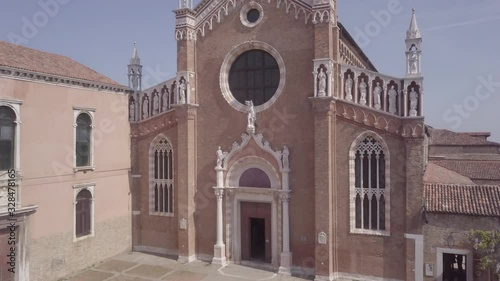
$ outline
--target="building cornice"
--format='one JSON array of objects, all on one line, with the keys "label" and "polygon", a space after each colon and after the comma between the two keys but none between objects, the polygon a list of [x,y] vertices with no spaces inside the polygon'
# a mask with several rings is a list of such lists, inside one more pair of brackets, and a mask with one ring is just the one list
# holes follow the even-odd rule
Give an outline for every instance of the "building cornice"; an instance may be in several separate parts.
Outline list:
[{"label": "building cornice", "polygon": [[22,69],[5,66],[0,66],[0,77],[10,78],[19,80],[28,81],[32,81],[50,84],[60,86],[66,86],[90,89],[100,91],[108,91],[118,93],[129,94],[133,93],[133,90],[125,86],[114,85],[81,79],[61,76],[57,75],[38,72]]}]

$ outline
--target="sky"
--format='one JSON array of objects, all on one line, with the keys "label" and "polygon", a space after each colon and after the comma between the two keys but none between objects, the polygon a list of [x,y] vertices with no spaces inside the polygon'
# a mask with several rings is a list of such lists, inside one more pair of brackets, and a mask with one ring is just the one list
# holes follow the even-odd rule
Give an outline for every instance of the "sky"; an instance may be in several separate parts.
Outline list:
[{"label": "sky", "polygon": [[[400,0],[338,0],[338,17],[373,63],[381,73],[401,77],[405,74],[405,48],[404,41],[414,7],[423,38],[424,113],[427,124],[437,128],[442,128],[458,131],[492,131],[491,140],[500,142],[500,38],[498,28],[500,24],[500,0],[452,0],[430,1]],[[174,76],[176,71],[176,42],[174,38],[175,18],[172,11],[177,8],[178,0],[88,0],[84,1],[68,0],[36,0],[32,1],[0,1],[0,40],[67,56],[123,84],[127,84],[127,65],[132,53],[133,43],[137,42],[145,79],[143,85],[152,86]]]}]

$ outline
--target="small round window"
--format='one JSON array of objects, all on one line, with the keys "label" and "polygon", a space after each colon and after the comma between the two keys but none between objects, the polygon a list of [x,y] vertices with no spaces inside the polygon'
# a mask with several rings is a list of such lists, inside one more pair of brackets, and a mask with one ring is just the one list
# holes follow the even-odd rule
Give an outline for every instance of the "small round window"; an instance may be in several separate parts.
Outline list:
[{"label": "small round window", "polygon": [[259,20],[260,16],[260,11],[256,9],[250,9],[247,14],[247,18],[248,22],[252,23],[256,23]]},{"label": "small round window", "polygon": [[243,6],[240,13],[240,19],[243,25],[247,26],[248,27],[254,27],[262,21],[263,15],[264,13],[262,8],[259,3],[254,2],[250,2]]},{"label": "small round window", "polygon": [[250,50],[241,54],[234,62],[231,67],[229,74],[229,87],[232,94],[239,103],[245,105],[245,101],[251,100],[255,106],[262,105],[271,99],[275,94],[280,83],[280,71],[277,60],[270,54],[263,50]]}]

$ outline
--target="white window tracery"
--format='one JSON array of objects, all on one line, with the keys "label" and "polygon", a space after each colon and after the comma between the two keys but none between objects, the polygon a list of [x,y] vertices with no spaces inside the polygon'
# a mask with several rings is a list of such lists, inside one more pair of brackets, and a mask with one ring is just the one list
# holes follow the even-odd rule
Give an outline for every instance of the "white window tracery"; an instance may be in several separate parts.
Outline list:
[{"label": "white window tracery", "polygon": [[350,186],[351,194],[351,232],[356,233],[387,235],[389,232],[389,198],[390,194],[387,180],[388,170],[387,149],[385,149],[381,142],[372,136],[366,136],[359,141],[351,152],[350,164],[352,173]]},{"label": "white window tracery", "polygon": [[150,205],[150,212],[157,214],[174,214],[174,187],[173,164],[173,151],[172,146],[166,138],[162,138],[158,141],[153,143],[150,158],[150,192],[151,196]]}]

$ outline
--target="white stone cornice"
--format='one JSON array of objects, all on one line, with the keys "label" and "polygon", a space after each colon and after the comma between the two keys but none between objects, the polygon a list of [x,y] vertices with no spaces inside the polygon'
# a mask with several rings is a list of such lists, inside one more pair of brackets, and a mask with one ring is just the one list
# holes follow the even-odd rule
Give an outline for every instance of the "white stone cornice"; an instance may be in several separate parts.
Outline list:
[{"label": "white stone cornice", "polygon": [[[179,30],[181,29],[176,30],[176,40],[183,40],[187,39],[194,40],[198,35],[205,36],[207,31],[213,29],[216,23],[220,23],[230,12],[237,12],[237,5],[247,2],[243,0],[207,0],[200,3],[194,10],[186,9],[175,10],[177,18],[176,23],[177,27],[183,27],[190,26],[195,28],[194,34],[184,33]],[[303,19],[305,24],[311,23],[315,24],[329,22],[332,24],[336,21],[334,13],[335,8],[334,1],[330,0],[260,0],[260,2],[270,4],[275,3],[277,9],[280,9],[284,6],[286,14],[292,13],[296,19]]]}]

